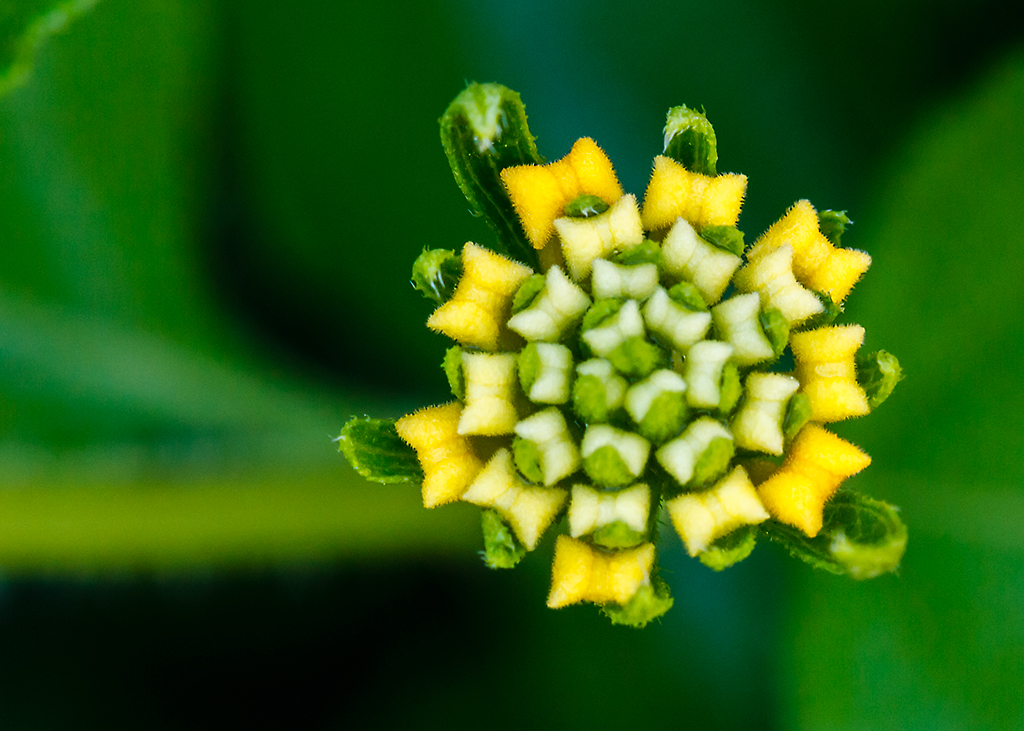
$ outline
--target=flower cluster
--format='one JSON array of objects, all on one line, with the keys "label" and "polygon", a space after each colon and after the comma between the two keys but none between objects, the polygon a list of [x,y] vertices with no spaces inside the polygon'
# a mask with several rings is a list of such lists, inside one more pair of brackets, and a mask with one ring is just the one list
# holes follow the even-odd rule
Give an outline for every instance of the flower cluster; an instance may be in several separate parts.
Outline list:
[{"label": "flower cluster", "polygon": [[426,324],[454,341],[442,363],[455,400],[389,422],[363,418],[350,421],[341,437],[342,449],[363,475],[382,481],[418,480],[426,508],[461,500],[483,508],[484,560],[492,568],[512,568],[559,519],[565,531],[556,538],[548,606],[556,608],[580,602],[598,603],[613,622],[641,627],[673,604],[655,563],[659,524],[665,514],[690,554],[721,571],[749,555],[759,535],[767,535],[816,566],[859,577],[875,576],[898,565],[907,535],[893,507],[843,489],[841,483],[870,464],[869,456],[822,425],[867,414],[889,395],[901,372],[889,353],[858,354],[865,332],[859,325],[835,325],[848,294],[872,262],[866,253],[839,245],[849,218],[799,201],[748,248],[737,223],[746,189],[745,175],[717,174],[717,140],[705,116],[682,106],[669,111],[664,154],[657,157],[642,203],[622,189],[609,159],[593,140],[584,137],[559,161],[543,165],[533,144],[517,94],[496,85],[470,85],[442,117],[442,137],[457,180],[474,208],[493,224],[499,244],[425,251],[414,265],[413,284],[439,305]]}]

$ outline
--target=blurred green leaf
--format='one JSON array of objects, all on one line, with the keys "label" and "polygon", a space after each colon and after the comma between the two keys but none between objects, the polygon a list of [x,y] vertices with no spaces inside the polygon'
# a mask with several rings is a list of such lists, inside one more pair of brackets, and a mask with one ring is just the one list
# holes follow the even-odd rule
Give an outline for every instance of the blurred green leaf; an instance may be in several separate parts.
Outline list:
[{"label": "blurred green leaf", "polygon": [[876,417],[837,425],[872,454],[875,464],[859,478],[867,491],[899,504],[914,537],[898,576],[864,584],[826,584],[807,576],[799,578],[786,665],[790,677],[783,726],[795,729],[1007,729],[1024,727],[1024,707],[1020,702],[1020,678],[1024,676],[1024,625],[1022,553],[1024,549],[1024,392],[1019,381],[1024,367],[1023,290],[1024,260],[1018,230],[1024,191],[1020,160],[1024,160],[1024,56],[1019,52],[994,66],[979,86],[940,107],[892,160],[889,178],[878,183],[875,205],[862,214],[861,243],[872,253],[873,267],[846,302],[866,327],[871,345],[892,348],[910,374]]},{"label": "blurred green leaf", "polygon": [[98,0],[8,0],[0,3],[0,97],[24,82],[30,73],[35,54],[40,45],[50,36],[61,31],[77,16],[93,7]]}]

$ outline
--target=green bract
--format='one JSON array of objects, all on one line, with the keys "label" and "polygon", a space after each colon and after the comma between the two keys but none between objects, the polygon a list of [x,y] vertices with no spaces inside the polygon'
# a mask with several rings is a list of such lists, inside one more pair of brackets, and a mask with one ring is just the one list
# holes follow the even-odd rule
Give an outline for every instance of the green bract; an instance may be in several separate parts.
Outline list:
[{"label": "green bract", "polygon": [[599,605],[613,623],[641,627],[671,608],[668,586],[658,577],[656,554],[658,515],[667,516],[690,554],[718,572],[746,558],[764,534],[812,566],[862,579],[896,569],[906,545],[906,530],[894,508],[839,485],[868,465],[871,458],[822,425],[866,413],[884,402],[902,376],[897,360],[886,351],[857,355],[865,331],[857,325],[832,326],[848,293],[870,264],[867,253],[837,247],[851,220],[843,213],[816,210],[804,200],[749,246],[736,223],[746,186],[744,176],[717,173],[718,143],[707,117],[684,106],[669,110],[663,156],[658,156],[644,202],[622,191],[608,158],[590,138],[582,138],[563,159],[543,166],[518,95],[496,84],[471,84],[441,117],[442,139],[455,177],[473,212],[486,218],[497,239],[455,251],[427,250],[414,262],[412,282],[437,307],[429,326],[455,341],[442,362],[455,402],[420,410],[395,422],[360,417],[345,425],[340,448],[362,476],[382,482],[420,482],[428,508],[460,499],[482,507],[483,559],[491,568],[513,568],[553,525],[557,531],[549,607],[588,601]]}]

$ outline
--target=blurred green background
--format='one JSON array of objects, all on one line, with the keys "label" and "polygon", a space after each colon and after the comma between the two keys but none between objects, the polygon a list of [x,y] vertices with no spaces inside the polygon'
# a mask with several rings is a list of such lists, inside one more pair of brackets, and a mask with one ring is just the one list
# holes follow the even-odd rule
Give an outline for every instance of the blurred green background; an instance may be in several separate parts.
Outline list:
[{"label": "blurred green background", "polygon": [[[1007,3],[957,0],[820,4],[799,0],[620,3],[504,2],[368,3],[104,0],[42,46],[29,80],[0,100],[0,726],[4,728],[177,728],[182,727],[405,728],[1024,729],[1024,306],[1024,26]],[[477,509],[464,505],[424,512],[415,487],[368,485],[353,474],[330,442],[350,414],[396,415],[446,398],[439,364],[446,342],[422,326],[431,308],[407,284],[410,263],[423,247],[455,247],[490,233],[468,214],[440,148],[436,120],[466,80],[499,81],[521,92],[542,154],[558,159],[578,136],[592,135],[610,155],[627,190],[642,194],[669,105],[703,105],[718,133],[721,170],[747,173],[751,182],[740,225],[752,240],[799,198],[849,212],[856,224],[843,243],[871,252],[874,266],[847,302],[847,319],[867,327],[867,348],[896,352],[908,376],[878,414],[836,428],[875,459],[855,487],[901,506],[912,536],[901,573],[862,583],[814,572],[767,544],[731,571],[714,575],[670,540],[661,560],[677,603],[661,623],[638,632],[611,626],[591,608],[545,609],[550,545],[530,555],[516,572],[491,573],[478,560]],[[0,1],[0,27],[26,8],[53,3]]]}]

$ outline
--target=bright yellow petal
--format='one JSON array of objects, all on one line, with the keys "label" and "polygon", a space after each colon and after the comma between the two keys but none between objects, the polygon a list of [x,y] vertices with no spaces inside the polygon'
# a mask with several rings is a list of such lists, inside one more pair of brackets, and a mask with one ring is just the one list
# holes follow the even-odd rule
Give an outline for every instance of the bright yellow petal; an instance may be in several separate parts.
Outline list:
[{"label": "bright yellow petal", "polygon": [[780,521],[795,526],[812,538],[822,528],[824,504],[837,490],[844,479],[859,472],[870,464],[870,457],[855,446],[817,425],[809,423],[797,436],[782,467],[758,487],[758,493],[769,512]]},{"label": "bright yellow petal", "polygon": [[862,387],[857,383],[854,356],[864,339],[864,328],[857,325],[818,328],[814,330],[793,334],[790,341],[796,363],[795,374],[811,404],[813,421],[829,423],[867,414],[870,410],[866,395]]},{"label": "bright yellow petal", "polygon": [[725,174],[714,178],[689,171],[681,164],[665,156],[656,156],[652,177],[645,194],[642,216],[645,229],[652,230],[671,226],[679,216],[685,219],[698,229],[705,226],[734,226],[738,219],[746,189],[747,179],[742,175]]},{"label": "bright yellow petal", "polygon": [[563,215],[564,207],[582,193],[598,196],[611,206],[623,193],[609,159],[591,138],[580,138],[566,157],[545,166],[530,165],[505,168],[500,174],[529,240],[536,250],[544,248],[554,232],[553,221]]},{"label": "bright yellow petal", "polygon": [[468,440],[458,434],[457,429],[462,409],[458,402],[448,404],[426,408],[397,420],[395,424],[399,436],[415,450],[424,474],[422,496],[425,507],[429,508],[457,500],[484,466],[474,453]]},{"label": "bright yellow petal", "polygon": [[852,249],[836,248],[820,231],[818,214],[808,200],[800,200],[783,217],[769,228],[755,243],[748,254],[748,260],[752,262],[783,246],[791,246],[793,253],[793,270],[796,277],[805,286],[828,295],[835,303],[841,303],[870,266],[871,258],[864,252]]},{"label": "bright yellow petal", "polygon": [[452,298],[436,310],[427,321],[428,327],[440,332],[462,344],[492,350],[497,348],[510,309],[512,297],[522,282],[533,273],[529,267],[510,260],[470,242],[464,246],[462,254],[463,272]]}]

